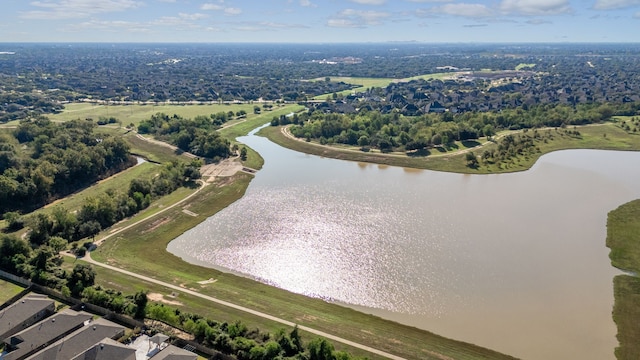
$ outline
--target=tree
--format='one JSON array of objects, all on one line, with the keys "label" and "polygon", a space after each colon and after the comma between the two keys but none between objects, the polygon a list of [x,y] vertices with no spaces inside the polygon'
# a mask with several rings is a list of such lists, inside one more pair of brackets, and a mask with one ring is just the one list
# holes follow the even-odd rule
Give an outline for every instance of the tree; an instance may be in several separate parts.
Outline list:
[{"label": "tree", "polygon": [[138,291],[134,296],[134,300],[136,307],[134,318],[139,319],[144,319],[146,314],[146,306],[148,302],[148,300],[147,293],[143,291]]},{"label": "tree", "polygon": [[478,167],[479,165],[477,158],[473,152],[467,152],[465,156],[466,164],[466,166],[474,169]]},{"label": "tree", "polygon": [[313,340],[308,344],[309,356],[309,360],[335,360],[334,349],[333,345],[324,339],[318,338]]},{"label": "tree", "polygon": [[90,265],[86,264],[76,264],[73,269],[68,280],[72,295],[79,296],[85,288],[89,287],[94,285],[95,281],[96,274],[94,270]]},{"label": "tree", "polygon": [[247,151],[246,147],[243,147],[240,152],[240,157],[242,161],[246,161],[247,159]]}]

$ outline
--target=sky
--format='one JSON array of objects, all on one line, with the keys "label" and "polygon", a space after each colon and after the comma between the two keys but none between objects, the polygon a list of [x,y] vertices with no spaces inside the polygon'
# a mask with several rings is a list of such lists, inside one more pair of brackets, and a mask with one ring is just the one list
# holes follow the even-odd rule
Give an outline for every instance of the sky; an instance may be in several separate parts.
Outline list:
[{"label": "sky", "polygon": [[431,43],[510,42],[640,42],[640,0],[38,0],[0,0],[0,42],[194,42],[213,43],[226,42],[293,43],[398,42],[413,41]]}]

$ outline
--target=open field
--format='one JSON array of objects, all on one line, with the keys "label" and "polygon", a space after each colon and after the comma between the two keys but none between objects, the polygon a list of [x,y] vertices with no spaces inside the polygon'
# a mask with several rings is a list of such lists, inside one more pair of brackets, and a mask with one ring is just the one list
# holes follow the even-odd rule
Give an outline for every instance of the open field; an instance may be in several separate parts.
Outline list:
[{"label": "open field", "polygon": [[[428,80],[433,79],[443,79],[452,76],[453,73],[436,73],[421,75],[401,79],[381,78],[369,78],[347,77],[330,77],[331,81],[338,82],[344,82],[348,84],[361,85],[359,87],[335,93],[338,95],[346,96],[351,94],[365,91],[367,88],[378,87],[385,87],[394,82],[407,82],[420,79]],[[333,94],[324,94],[313,97],[316,100],[323,100],[332,95]]]},{"label": "open field", "polygon": [[169,115],[176,114],[186,118],[192,118],[198,115],[208,115],[213,113],[233,111],[235,113],[241,110],[246,111],[248,117],[253,115],[253,107],[261,104],[224,104],[202,105],[105,105],[89,103],[71,103],[65,105],[64,111],[58,114],[52,114],[47,116],[54,121],[66,121],[70,120],[91,118],[97,120],[101,117],[112,117],[121,120],[123,127],[132,123],[137,126],[141,121],[149,118],[153,115],[160,112]]},{"label": "open field", "polygon": [[537,65],[534,63],[521,63],[515,67],[516,72],[517,71],[525,69],[530,69],[535,67]]},{"label": "open field", "polygon": [[640,305],[640,278],[636,275],[640,273],[640,200],[634,200],[609,213],[607,224],[607,246],[611,249],[610,256],[612,265],[621,269],[635,273],[635,276],[629,275],[619,275],[614,278],[614,292],[615,300],[613,312],[613,316],[618,328],[617,336],[620,345],[615,352],[617,359],[636,359],[640,358]]},{"label": "open field", "polygon": [[492,143],[481,146],[467,148],[462,146],[442,154],[436,149],[426,150],[418,156],[409,156],[405,154],[383,154],[379,152],[364,152],[354,149],[346,149],[334,146],[327,146],[312,142],[307,142],[289,138],[283,134],[280,127],[270,127],[263,129],[260,133],[282,146],[298,151],[332,158],[362,162],[366,162],[405,167],[451,172],[478,174],[498,173],[522,171],[531,167],[539,157],[546,153],[564,149],[595,149],[618,150],[640,150],[640,136],[628,133],[611,123],[600,125],[594,125],[578,127],[582,137],[578,139],[556,134],[553,141],[546,143],[539,143],[540,152],[534,156],[519,156],[509,163],[500,165],[492,164],[473,169],[466,166],[465,155],[467,151],[473,151],[477,157],[484,151],[498,146]]},{"label": "open field", "polygon": [[[405,326],[355,311],[351,309],[295,294],[248,279],[187,263],[166,251],[166,245],[174,238],[241,197],[252,177],[246,174],[239,174],[230,179],[222,180],[217,186],[209,185],[185,204],[119,234],[111,238],[91,254],[94,259],[100,261],[177,285],[195,289],[205,294],[245,306],[304,325],[412,359],[438,358],[428,354],[439,354],[458,359],[510,358],[489,350],[443,338],[425,331]],[[249,327],[258,326],[252,316],[239,313],[235,317],[247,323]],[[210,307],[209,311],[222,313],[228,310],[217,305],[201,303],[199,308]],[[203,287],[196,282],[212,278],[217,279],[215,283]],[[186,215],[180,210],[185,207],[197,214],[196,217]],[[278,325],[264,325],[268,330]],[[125,285],[130,280],[123,279]]]},{"label": "open field", "polygon": [[24,288],[11,282],[5,281],[7,280],[0,279],[0,304],[2,304],[16,295],[21,292]]}]

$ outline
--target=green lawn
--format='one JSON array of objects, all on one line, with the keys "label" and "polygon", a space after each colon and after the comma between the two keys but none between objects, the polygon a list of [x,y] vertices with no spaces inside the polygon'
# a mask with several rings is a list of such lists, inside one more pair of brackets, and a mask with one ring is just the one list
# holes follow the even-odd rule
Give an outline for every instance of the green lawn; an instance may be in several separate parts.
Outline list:
[{"label": "green lawn", "polygon": [[11,282],[6,281],[0,278],[0,304],[2,304],[25,289],[24,288]]},{"label": "green lawn", "polygon": [[208,115],[213,113],[233,111],[235,113],[243,109],[249,117],[252,115],[254,106],[259,104],[224,104],[202,105],[101,105],[89,103],[71,103],[66,105],[62,113],[47,115],[52,121],[66,121],[70,120],[91,118],[97,120],[101,117],[114,117],[122,122],[123,127],[132,123],[137,126],[140,121],[147,119],[157,113],[164,113],[170,115],[176,114],[186,118],[192,118],[198,115]]},{"label": "green lawn", "polygon": [[535,67],[537,65],[534,63],[521,63],[515,67],[516,72],[517,71],[525,69],[530,69]]},{"label": "green lawn", "polygon": [[640,359],[640,279],[637,275],[640,271],[640,200],[634,200],[609,213],[607,224],[607,246],[611,249],[610,256],[612,265],[618,268],[635,273],[635,276],[627,275],[619,275],[614,278],[614,290],[615,302],[613,312],[613,316],[618,328],[617,338],[620,344],[615,353],[618,360],[634,359]]}]

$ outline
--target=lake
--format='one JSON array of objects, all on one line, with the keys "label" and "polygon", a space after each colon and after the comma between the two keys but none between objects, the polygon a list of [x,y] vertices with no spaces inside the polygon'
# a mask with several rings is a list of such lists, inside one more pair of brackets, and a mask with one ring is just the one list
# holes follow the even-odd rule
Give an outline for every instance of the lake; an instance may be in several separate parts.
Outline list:
[{"label": "lake", "polygon": [[616,327],[612,320],[613,290],[612,278],[619,272],[611,266],[605,244],[607,212],[640,196],[640,153],[585,150],[567,150],[544,155],[530,171],[509,174],[467,175],[358,163],[318,157],[287,150],[261,137],[249,136],[238,139],[263,155],[266,163],[247,189],[246,196],[170,243],[167,250],[190,262],[240,274],[292,291],[329,300],[455,339],[470,342],[525,359],[614,359]]}]

